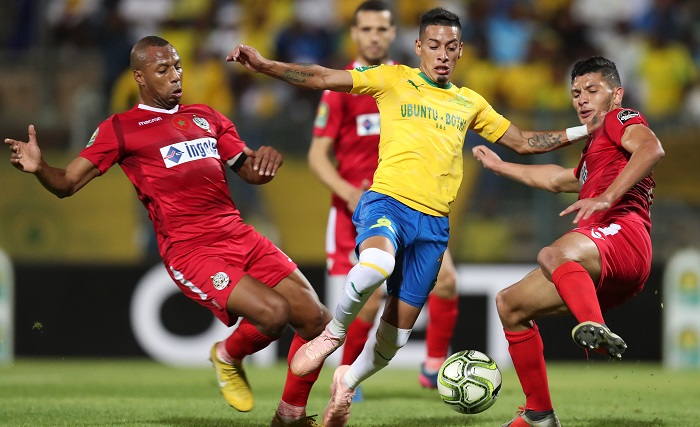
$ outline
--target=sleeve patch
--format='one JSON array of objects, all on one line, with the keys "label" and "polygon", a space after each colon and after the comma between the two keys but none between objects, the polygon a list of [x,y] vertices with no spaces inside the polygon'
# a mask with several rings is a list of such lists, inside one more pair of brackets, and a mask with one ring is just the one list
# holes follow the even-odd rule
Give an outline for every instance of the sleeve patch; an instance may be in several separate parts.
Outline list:
[{"label": "sleeve patch", "polygon": [[329,107],[325,102],[321,102],[318,107],[317,112],[316,119],[315,117],[314,125],[316,128],[325,129],[328,123],[329,115]]},{"label": "sleeve patch", "polygon": [[88,147],[92,146],[96,139],[98,135],[99,131],[99,126],[94,132],[88,142],[86,146],[87,147]]},{"label": "sleeve patch", "polygon": [[619,112],[618,111],[617,117],[621,124],[624,124],[631,119],[635,118],[640,116],[640,113],[634,110],[626,109],[624,109]]}]

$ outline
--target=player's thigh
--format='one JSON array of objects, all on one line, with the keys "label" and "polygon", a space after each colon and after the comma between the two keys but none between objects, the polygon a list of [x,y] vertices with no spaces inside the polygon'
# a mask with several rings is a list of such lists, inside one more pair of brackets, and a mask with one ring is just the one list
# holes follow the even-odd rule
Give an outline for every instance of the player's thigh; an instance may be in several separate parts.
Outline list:
[{"label": "player's thigh", "polygon": [[[579,232],[569,232],[564,235],[554,242],[549,246],[562,256],[566,260],[571,260],[580,264],[590,275],[594,283],[598,283],[602,270],[602,263],[599,249],[593,240],[586,235]],[[553,265],[549,267],[552,271],[562,263],[562,259],[554,261]],[[541,257],[538,257],[538,262],[542,262]]]},{"label": "player's thigh", "polygon": [[421,311],[421,307],[418,307],[401,300],[397,297],[391,295],[387,295],[385,306],[382,315],[382,320],[383,320],[391,325],[401,329],[412,329]]},{"label": "player's thigh", "polygon": [[513,285],[500,291],[497,296],[497,306],[499,314],[504,323],[519,323],[541,317],[550,316],[568,313],[568,308],[558,293],[554,284],[545,277],[541,269],[537,268]]},{"label": "player's thigh", "polygon": [[233,288],[227,300],[227,310],[235,315],[243,317],[247,319],[256,326],[280,327],[280,325],[288,323],[290,314],[290,306],[287,300],[281,295],[262,282],[249,275],[244,275]]},{"label": "player's thigh", "polygon": [[305,339],[313,338],[319,334],[330,320],[330,314],[327,308],[322,304],[312,286],[303,274],[297,269],[286,277],[281,280],[272,290],[284,298],[287,302],[290,308],[289,319],[289,324],[296,329],[299,334]]},{"label": "player's thigh", "polygon": [[450,299],[455,297],[457,293],[457,272],[450,251],[445,251],[440,269],[438,273],[436,284],[432,291],[432,293],[441,298],[446,299]]}]

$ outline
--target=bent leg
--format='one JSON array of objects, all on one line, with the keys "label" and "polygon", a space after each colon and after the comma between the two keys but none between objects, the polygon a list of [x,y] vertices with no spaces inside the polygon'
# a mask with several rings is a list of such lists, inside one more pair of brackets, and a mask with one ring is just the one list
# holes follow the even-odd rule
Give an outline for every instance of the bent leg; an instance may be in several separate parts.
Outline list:
[{"label": "bent leg", "polygon": [[504,332],[509,345],[509,351],[517,374],[526,398],[526,410],[547,412],[552,411],[551,397],[549,392],[542,340],[534,320],[536,318],[567,313],[568,309],[553,285],[538,268],[527,275],[519,282],[499,292],[496,299],[498,312],[504,327]]},{"label": "bent leg", "polygon": [[422,366],[422,372],[419,380],[424,387],[437,387],[436,380],[437,372],[446,358],[457,320],[458,314],[457,274],[450,252],[446,251],[438,274],[436,284],[428,298],[427,305],[429,317],[426,332],[426,344],[427,356]]}]

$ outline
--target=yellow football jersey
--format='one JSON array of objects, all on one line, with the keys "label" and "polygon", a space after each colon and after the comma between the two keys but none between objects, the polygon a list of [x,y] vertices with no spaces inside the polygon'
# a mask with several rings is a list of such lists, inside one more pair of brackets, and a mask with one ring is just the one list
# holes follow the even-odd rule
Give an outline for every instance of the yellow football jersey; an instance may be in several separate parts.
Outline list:
[{"label": "yellow football jersey", "polygon": [[402,65],[381,65],[350,70],[353,80],[352,94],[370,94],[376,99],[380,113],[379,163],[370,189],[394,198],[414,209],[430,215],[448,216],[451,204],[455,199],[463,176],[463,145],[467,130],[472,129],[488,141],[494,142],[502,136],[510,125],[509,121],[495,111],[482,96],[467,88],[460,88],[450,83],[443,85],[436,84],[418,69]]}]

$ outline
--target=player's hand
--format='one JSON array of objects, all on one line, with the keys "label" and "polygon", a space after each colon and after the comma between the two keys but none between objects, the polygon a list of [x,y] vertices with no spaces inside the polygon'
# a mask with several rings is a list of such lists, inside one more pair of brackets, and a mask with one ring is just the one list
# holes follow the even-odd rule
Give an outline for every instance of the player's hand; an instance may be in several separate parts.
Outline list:
[{"label": "player's hand", "polygon": [[259,175],[264,176],[274,176],[281,165],[282,165],[283,161],[282,155],[275,149],[269,146],[262,146],[257,150],[253,150],[246,146],[243,150],[247,156],[253,159],[253,170],[258,172]]},{"label": "player's hand", "polygon": [[231,62],[238,62],[251,71],[258,72],[261,70],[263,65],[266,60],[254,47],[241,44],[234,48],[226,57],[226,61]]},{"label": "player's hand", "polygon": [[472,149],[473,156],[486,168],[490,170],[495,171],[496,165],[502,162],[502,159],[493,151],[489,148],[483,145],[480,145],[473,148]]},{"label": "player's hand", "polygon": [[360,187],[355,189],[349,196],[348,201],[347,199],[346,205],[350,212],[354,212],[360,199],[363,194],[370,186],[369,180],[365,179],[362,183]]},{"label": "player's hand", "polygon": [[37,143],[36,134],[34,125],[29,125],[28,130],[28,142],[25,142],[7,138],[4,141],[9,147],[11,153],[10,158],[10,163],[15,167],[21,171],[29,173],[34,173],[38,171],[42,161],[41,151]]},{"label": "player's hand", "polygon": [[564,216],[572,212],[577,212],[573,222],[576,225],[581,219],[588,220],[593,213],[606,210],[611,207],[611,203],[603,197],[600,197],[583,199],[577,201],[562,211],[558,216]]}]

